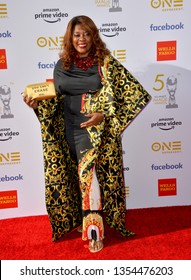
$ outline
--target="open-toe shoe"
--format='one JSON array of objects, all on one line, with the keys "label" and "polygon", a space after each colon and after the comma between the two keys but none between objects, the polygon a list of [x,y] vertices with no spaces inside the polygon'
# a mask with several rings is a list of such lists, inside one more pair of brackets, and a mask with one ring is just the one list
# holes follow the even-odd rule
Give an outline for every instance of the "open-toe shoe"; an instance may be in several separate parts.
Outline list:
[{"label": "open-toe shoe", "polygon": [[95,253],[98,252],[103,249],[103,242],[102,240],[96,241],[92,239],[92,240],[89,241],[89,249],[91,253]]}]

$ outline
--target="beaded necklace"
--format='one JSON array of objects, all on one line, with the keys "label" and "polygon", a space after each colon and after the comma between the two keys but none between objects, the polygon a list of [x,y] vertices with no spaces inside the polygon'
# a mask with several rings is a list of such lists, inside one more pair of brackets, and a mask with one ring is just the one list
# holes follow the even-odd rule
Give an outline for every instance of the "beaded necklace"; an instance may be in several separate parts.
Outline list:
[{"label": "beaded necklace", "polygon": [[89,68],[91,68],[94,63],[92,56],[93,57],[92,51],[87,57],[83,57],[81,58],[77,53],[76,56],[74,58],[74,64],[79,68],[80,68],[85,71]]}]

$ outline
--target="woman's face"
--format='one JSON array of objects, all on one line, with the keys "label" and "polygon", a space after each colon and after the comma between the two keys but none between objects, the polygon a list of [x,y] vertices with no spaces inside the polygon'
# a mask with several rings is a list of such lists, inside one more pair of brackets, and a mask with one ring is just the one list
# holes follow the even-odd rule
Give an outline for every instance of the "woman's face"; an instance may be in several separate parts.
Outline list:
[{"label": "woman's face", "polygon": [[76,25],[75,25],[73,33],[73,45],[77,52],[80,57],[86,57],[90,51],[92,46],[92,39],[91,34],[86,31],[82,26],[83,25],[78,24]]}]

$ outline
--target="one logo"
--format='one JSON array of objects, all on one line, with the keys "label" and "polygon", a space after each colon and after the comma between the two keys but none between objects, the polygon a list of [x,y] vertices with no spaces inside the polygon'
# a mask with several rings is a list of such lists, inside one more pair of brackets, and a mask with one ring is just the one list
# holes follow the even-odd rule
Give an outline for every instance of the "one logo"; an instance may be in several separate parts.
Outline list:
[{"label": "one logo", "polygon": [[125,186],[125,196],[128,197],[129,197],[129,186]]},{"label": "one logo", "polygon": [[169,76],[167,79],[166,83],[166,87],[169,94],[168,105],[167,103],[166,108],[178,108],[178,104],[177,106],[176,101],[175,95],[177,88],[177,78],[174,76]]},{"label": "one logo", "polygon": [[0,209],[13,208],[17,208],[18,206],[18,202],[17,191],[15,190],[11,190],[7,191],[1,191],[0,194]]},{"label": "one logo", "polygon": [[120,6],[119,0],[112,0],[112,6],[113,7],[109,8],[109,12],[121,12],[122,10],[122,8]]},{"label": "one logo", "polygon": [[121,32],[125,32],[126,31],[126,27],[122,27],[118,26],[118,23],[104,23],[103,22],[102,27],[99,28],[99,31],[103,36],[108,37],[113,37],[118,36]]},{"label": "one logo", "polygon": [[184,29],[184,24],[181,22],[177,24],[171,24],[167,23],[163,25],[157,25],[151,24],[150,27],[150,31],[167,31],[176,30],[180,30]]},{"label": "one logo", "polygon": [[1,116],[2,119],[13,118],[14,116],[11,112],[10,102],[11,100],[11,91],[10,87],[6,86],[8,85],[2,85],[4,86],[0,86],[0,99],[3,105],[3,114]]},{"label": "one logo", "polygon": [[122,49],[123,50],[114,50],[112,53],[115,58],[121,62],[125,62],[126,60],[126,50]]},{"label": "one logo", "polygon": [[171,164],[167,163],[162,165],[157,165],[153,164],[151,165],[151,169],[154,171],[159,171],[170,170],[174,170],[183,169],[183,164],[181,163],[175,164]]},{"label": "one logo", "polygon": [[37,38],[37,45],[41,48],[43,48],[48,47],[50,51],[51,50],[61,50],[63,43],[63,36],[59,36],[58,38],[58,36],[53,38],[51,37],[42,37],[44,36]]},{"label": "one logo", "polygon": [[176,178],[169,178],[167,179],[158,179],[158,196],[172,196],[177,195],[177,183]]},{"label": "one logo", "polygon": [[7,65],[6,50],[4,49],[0,49],[0,69],[7,69]]},{"label": "one logo", "polygon": [[11,139],[14,137],[15,137],[19,136],[19,132],[18,131],[14,131],[9,128],[0,128],[0,142],[3,141],[13,140]]},{"label": "one logo", "polygon": [[44,10],[40,13],[36,13],[34,16],[35,16],[35,20],[41,19],[48,23],[55,23],[60,22],[62,18],[66,18],[68,17],[68,13],[61,12],[59,8],[53,8],[49,9],[42,9]]},{"label": "one logo", "polygon": [[162,154],[165,154],[180,153],[182,149],[182,146],[181,141],[170,141],[168,142],[154,142],[151,147],[154,152],[162,152]]},{"label": "one logo", "polygon": [[165,61],[176,60],[176,56],[177,50],[176,41],[164,41],[160,42],[157,42],[157,61]]},{"label": "one logo", "polygon": [[5,153],[0,153],[0,165],[7,165],[20,164],[20,152],[9,152]]},{"label": "one logo", "polygon": [[7,18],[7,4],[2,4],[1,2],[0,7],[0,18]]},{"label": "one logo", "polygon": [[151,128],[156,128],[156,127],[160,129],[160,130],[167,131],[174,129],[175,129],[175,127],[183,125],[181,121],[177,121],[173,118],[161,118],[156,122],[151,123]]},{"label": "one logo", "polygon": [[166,12],[175,11],[179,11],[183,9],[183,1],[185,0],[151,0],[151,7],[155,9],[161,8],[162,10],[162,11]]}]

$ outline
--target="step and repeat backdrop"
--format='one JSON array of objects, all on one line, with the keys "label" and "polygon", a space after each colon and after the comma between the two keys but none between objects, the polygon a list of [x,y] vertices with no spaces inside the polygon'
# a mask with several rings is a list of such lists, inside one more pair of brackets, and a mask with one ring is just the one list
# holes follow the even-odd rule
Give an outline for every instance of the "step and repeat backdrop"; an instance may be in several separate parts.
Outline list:
[{"label": "step and repeat backdrop", "polygon": [[152,97],[151,102],[122,134],[124,169],[127,209],[158,207],[166,206],[191,205],[191,91],[191,19],[190,15],[191,7],[191,0],[121,0],[117,1],[107,0],[53,0],[30,1],[26,0],[0,0],[0,215],[1,219],[24,216],[45,214],[44,184],[42,147],[39,123],[33,111],[24,104],[21,95],[27,84],[42,82],[53,78],[53,69],[58,59],[63,37],[68,21],[74,16],[83,14],[92,18],[97,26],[103,39],[112,53],[143,85]]}]

